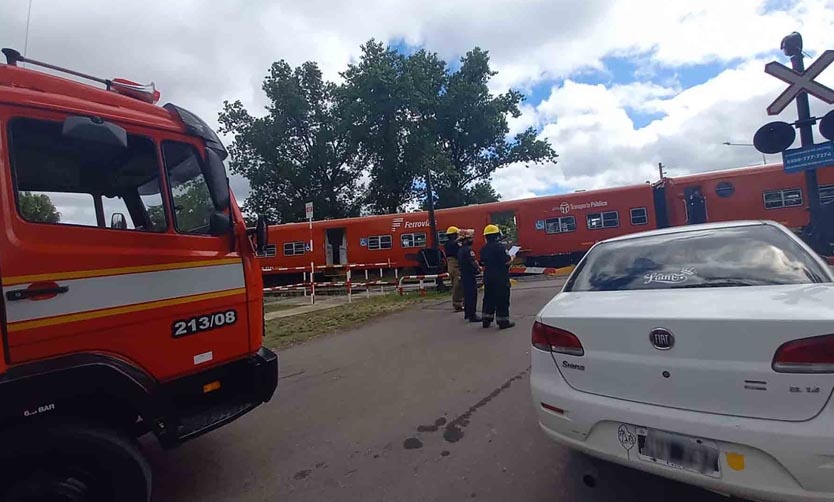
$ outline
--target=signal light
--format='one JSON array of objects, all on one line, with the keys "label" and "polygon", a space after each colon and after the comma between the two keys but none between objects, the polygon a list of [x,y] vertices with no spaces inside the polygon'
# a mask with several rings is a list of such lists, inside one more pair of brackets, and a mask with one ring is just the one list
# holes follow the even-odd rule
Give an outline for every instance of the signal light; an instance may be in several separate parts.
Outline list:
[{"label": "signal light", "polygon": [[203,385],[203,393],[209,393],[217,390],[221,388],[221,382],[218,380],[214,380],[216,381],[213,381]]},{"label": "signal light", "polygon": [[824,335],[796,340],[785,343],[778,348],[773,358],[772,367],[774,371],[785,373],[834,373],[834,335]]},{"label": "signal light", "polygon": [[116,78],[110,81],[110,88],[117,93],[132,97],[151,104],[155,104],[160,99],[160,92],[155,89],[155,85],[152,81],[150,84],[144,85],[124,79]]},{"label": "signal light", "polygon": [[543,402],[539,403],[541,404],[542,408],[555,413],[560,414],[564,414],[565,410]]},{"label": "signal light", "polygon": [[536,348],[540,350],[576,356],[584,356],[584,349],[579,339],[573,334],[568,331],[558,328],[546,325],[536,321],[533,326],[532,331],[532,345]]}]

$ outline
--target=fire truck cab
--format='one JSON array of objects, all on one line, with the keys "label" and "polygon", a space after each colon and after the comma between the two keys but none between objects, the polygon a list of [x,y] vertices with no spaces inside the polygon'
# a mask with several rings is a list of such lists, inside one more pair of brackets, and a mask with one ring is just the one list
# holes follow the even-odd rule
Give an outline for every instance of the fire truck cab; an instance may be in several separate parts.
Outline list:
[{"label": "fire truck cab", "polygon": [[[0,320],[0,500],[150,500],[151,471],[134,438],[151,431],[164,447],[172,447],[231,421],[271,398],[277,385],[278,357],[263,346],[263,285],[255,253],[265,246],[266,228],[262,223],[253,241],[229,187],[223,161],[227,154],[216,134],[197,116],[175,105],[156,106],[157,90],[127,81],[99,79],[21,57],[15,50],[3,49],[8,64],[0,64]],[[100,82],[105,89],[20,66],[20,61]]]}]

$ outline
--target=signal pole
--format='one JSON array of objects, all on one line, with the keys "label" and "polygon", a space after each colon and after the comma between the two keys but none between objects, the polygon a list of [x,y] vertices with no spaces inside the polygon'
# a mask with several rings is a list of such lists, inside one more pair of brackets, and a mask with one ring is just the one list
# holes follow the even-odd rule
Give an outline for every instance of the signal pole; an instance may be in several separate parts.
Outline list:
[{"label": "signal pole", "polygon": [[430,233],[430,238],[429,245],[431,249],[438,249],[437,232],[434,208],[433,192],[431,176],[431,168],[426,168],[426,185],[429,221]]},{"label": "signal pole", "polygon": [[[808,92],[802,91],[796,96],[797,118],[796,126],[800,133],[800,141],[802,147],[814,145],[812,126],[816,123],[816,118],[811,118]],[[792,69],[801,75],[805,70],[803,48],[801,35],[795,32],[782,39],[781,47],[785,55],[790,57]],[[811,224],[817,223],[820,207],[818,181],[816,169],[807,169],[805,172],[806,184],[808,195]]]}]

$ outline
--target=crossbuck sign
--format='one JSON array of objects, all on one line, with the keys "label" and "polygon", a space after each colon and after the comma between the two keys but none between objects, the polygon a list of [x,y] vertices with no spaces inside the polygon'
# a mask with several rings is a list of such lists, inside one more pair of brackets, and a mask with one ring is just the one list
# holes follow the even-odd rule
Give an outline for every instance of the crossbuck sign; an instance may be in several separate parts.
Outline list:
[{"label": "crossbuck sign", "polygon": [[786,106],[792,102],[800,92],[805,91],[810,94],[829,104],[834,103],[834,90],[813,80],[834,61],[834,50],[827,50],[821,55],[803,72],[799,73],[778,62],[770,62],[765,67],[765,72],[780,79],[789,84],[788,88],[779,95],[767,109],[768,115],[776,115],[783,111]]}]

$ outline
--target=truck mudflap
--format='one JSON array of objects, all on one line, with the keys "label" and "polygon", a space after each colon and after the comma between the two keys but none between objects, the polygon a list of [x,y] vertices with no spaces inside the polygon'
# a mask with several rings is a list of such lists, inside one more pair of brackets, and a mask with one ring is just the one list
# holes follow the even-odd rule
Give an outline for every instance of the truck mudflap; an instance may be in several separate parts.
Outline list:
[{"label": "truck mudflap", "polygon": [[253,355],[209,370],[161,385],[158,391],[170,412],[151,426],[164,447],[173,447],[229,423],[271,399],[277,387],[279,363],[277,354],[263,347]]}]

